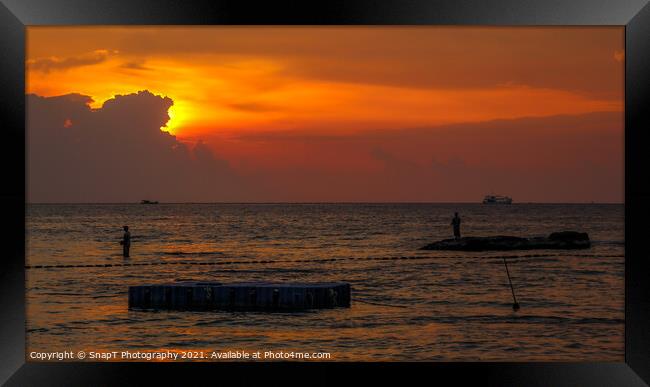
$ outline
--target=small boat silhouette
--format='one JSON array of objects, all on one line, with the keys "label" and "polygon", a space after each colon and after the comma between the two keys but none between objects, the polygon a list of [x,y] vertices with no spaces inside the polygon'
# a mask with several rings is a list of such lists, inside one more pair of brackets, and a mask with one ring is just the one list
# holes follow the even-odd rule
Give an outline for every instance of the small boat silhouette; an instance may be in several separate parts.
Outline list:
[{"label": "small boat silhouette", "polygon": [[156,204],[160,203],[158,201],[142,200],[140,204]]},{"label": "small boat silhouette", "polygon": [[512,202],[512,198],[508,197],[508,196],[494,195],[486,195],[484,199],[483,200],[483,204],[511,204]]}]

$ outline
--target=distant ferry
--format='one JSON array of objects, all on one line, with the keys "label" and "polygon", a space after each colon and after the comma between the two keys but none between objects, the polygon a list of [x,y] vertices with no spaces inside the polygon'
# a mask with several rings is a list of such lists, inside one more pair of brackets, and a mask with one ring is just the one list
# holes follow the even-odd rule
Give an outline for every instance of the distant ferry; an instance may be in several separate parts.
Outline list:
[{"label": "distant ferry", "polygon": [[512,198],[507,196],[493,195],[486,195],[483,200],[482,204],[512,204]]},{"label": "distant ferry", "polygon": [[160,202],[156,201],[143,200],[142,199],[141,204],[157,204]]}]

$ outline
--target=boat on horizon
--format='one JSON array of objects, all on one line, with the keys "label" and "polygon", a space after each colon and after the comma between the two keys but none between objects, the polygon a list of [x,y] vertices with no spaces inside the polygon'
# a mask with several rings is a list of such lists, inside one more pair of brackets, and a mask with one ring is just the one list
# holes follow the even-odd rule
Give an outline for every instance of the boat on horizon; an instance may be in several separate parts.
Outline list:
[{"label": "boat on horizon", "polygon": [[512,198],[507,196],[497,195],[486,195],[483,200],[482,204],[512,204]]},{"label": "boat on horizon", "polygon": [[159,204],[159,202],[157,201],[143,200],[142,199],[140,204]]}]

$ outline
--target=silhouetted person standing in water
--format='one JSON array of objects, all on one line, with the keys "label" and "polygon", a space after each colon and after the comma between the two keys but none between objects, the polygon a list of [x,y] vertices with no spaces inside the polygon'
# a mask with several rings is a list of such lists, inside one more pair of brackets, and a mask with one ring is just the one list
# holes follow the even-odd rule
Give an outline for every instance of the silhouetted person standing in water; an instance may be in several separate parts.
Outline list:
[{"label": "silhouetted person standing in water", "polygon": [[131,235],[129,231],[129,227],[127,226],[123,226],[124,231],[123,240],[119,242],[121,243],[123,247],[123,257],[129,257],[129,253],[131,240]]},{"label": "silhouetted person standing in water", "polygon": [[461,237],[460,229],[461,219],[458,215],[458,212],[455,212],[454,218],[452,219],[451,224],[453,226],[454,238],[456,239],[460,239]]}]

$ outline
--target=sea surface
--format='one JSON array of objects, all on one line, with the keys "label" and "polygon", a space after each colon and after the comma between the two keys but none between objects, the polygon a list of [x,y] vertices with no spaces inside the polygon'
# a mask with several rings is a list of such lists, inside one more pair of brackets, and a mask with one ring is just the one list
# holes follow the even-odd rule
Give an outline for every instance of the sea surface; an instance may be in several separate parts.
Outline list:
[{"label": "sea surface", "polygon": [[[26,261],[27,350],[42,352],[65,351],[266,351],[329,352],[332,361],[624,361],[624,208],[622,204],[524,204],[502,205],[458,204],[137,204],[60,205],[32,204],[27,206]],[[172,282],[181,280],[233,282],[248,281],[348,281],[352,287],[352,307],[293,313],[241,312],[136,311],[128,309],[128,286]],[[427,243],[452,236],[451,219],[455,210],[461,214],[463,236],[494,235],[539,236],[562,230],[588,231],[593,243],[591,249],[574,251],[550,250],[479,253],[417,250]],[[132,236],[131,259],[121,257],[122,225],[129,225]],[[520,310],[512,311],[512,296],[503,262],[505,254]]]}]

